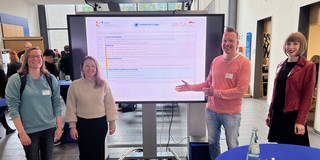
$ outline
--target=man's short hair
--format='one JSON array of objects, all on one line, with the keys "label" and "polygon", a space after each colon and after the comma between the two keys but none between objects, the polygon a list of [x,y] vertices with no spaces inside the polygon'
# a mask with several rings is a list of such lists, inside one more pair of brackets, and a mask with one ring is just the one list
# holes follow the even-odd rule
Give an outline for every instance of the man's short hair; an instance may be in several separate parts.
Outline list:
[{"label": "man's short hair", "polygon": [[64,51],[69,52],[69,45],[65,45],[64,47]]},{"label": "man's short hair", "polygon": [[225,30],[225,32],[232,32],[236,33],[237,39],[239,38],[238,32],[233,28],[231,27],[227,27]]},{"label": "man's short hair", "polygon": [[31,45],[29,46],[32,47],[32,43],[30,42],[25,42],[25,46],[27,44]]},{"label": "man's short hair", "polygon": [[55,57],[55,55],[54,51],[50,49],[46,49],[43,54],[43,56],[50,56]]}]

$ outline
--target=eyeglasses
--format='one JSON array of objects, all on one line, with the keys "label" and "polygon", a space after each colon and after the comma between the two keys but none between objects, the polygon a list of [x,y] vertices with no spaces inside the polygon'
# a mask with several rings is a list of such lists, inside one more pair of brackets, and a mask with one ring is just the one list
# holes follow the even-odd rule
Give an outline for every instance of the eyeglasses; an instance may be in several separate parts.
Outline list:
[{"label": "eyeglasses", "polygon": [[41,55],[29,55],[28,58],[32,59],[37,58],[38,59],[42,57]]}]

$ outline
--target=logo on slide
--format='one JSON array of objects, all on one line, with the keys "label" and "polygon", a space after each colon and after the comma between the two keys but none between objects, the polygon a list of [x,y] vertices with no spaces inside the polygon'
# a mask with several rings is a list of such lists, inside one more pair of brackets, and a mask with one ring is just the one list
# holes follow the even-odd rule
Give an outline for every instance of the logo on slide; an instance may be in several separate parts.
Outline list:
[{"label": "logo on slide", "polygon": [[152,27],[153,26],[157,27],[161,24],[157,23],[142,23],[134,22],[134,27]]},{"label": "logo on slide", "polygon": [[173,22],[171,23],[172,27],[182,27],[191,26],[197,22],[191,21],[186,21],[188,22],[184,21],[183,22],[179,21],[181,22]]},{"label": "logo on slide", "polygon": [[96,27],[100,27],[102,25],[100,24],[104,22],[102,21],[98,22],[100,21],[96,21]]}]

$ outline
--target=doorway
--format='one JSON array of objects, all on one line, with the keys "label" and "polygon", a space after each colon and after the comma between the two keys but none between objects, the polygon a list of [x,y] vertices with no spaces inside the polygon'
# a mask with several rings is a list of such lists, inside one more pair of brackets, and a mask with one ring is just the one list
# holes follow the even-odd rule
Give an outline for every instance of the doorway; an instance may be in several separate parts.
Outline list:
[{"label": "doorway", "polygon": [[267,95],[268,81],[269,61],[270,52],[271,36],[271,17],[270,17],[257,21],[257,28],[256,45],[255,64],[254,89],[253,98],[266,98],[268,94]]},{"label": "doorway", "polygon": [[[308,47],[304,55],[303,55],[306,59],[311,61],[315,63],[317,68],[317,80],[319,80],[319,74],[318,76],[319,70],[320,48],[319,44],[320,42],[320,22],[319,18],[320,10],[320,2],[309,5],[300,8],[299,22],[299,26],[298,30],[306,37],[308,45]],[[309,127],[314,127],[315,131],[315,132],[319,132],[320,128],[318,124],[320,124],[320,110],[318,102],[317,93],[319,89],[319,81],[317,81],[315,87],[315,91],[313,95],[312,102],[307,119],[307,123]],[[318,95],[319,97],[319,92]]]}]

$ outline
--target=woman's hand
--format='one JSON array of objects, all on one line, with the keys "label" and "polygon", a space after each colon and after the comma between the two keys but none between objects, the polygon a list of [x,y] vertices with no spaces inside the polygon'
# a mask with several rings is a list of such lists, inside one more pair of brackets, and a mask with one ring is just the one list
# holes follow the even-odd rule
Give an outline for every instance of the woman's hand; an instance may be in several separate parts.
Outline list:
[{"label": "woman's hand", "polygon": [[175,90],[179,92],[190,91],[190,85],[186,82],[183,80],[181,81],[185,84],[181,85],[179,85],[175,87]]},{"label": "woman's hand", "polygon": [[115,121],[110,121],[109,124],[109,133],[110,135],[114,134],[115,130],[116,130],[116,126]]},{"label": "woman's hand", "polygon": [[270,126],[270,118],[269,117],[265,120],[266,122],[266,124],[269,128]]},{"label": "woman's hand", "polygon": [[298,135],[304,135],[305,131],[305,126],[301,124],[296,123],[294,129],[294,133]]},{"label": "woman's hand", "polygon": [[62,128],[61,127],[57,127],[56,132],[55,130],[55,135],[54,136],[56,141],[60,140],[60,139],[62,135]]},{"label": "woman's hand", "polygon": [[29,136],[25,133],[18,133],[20,141],[21,141],[21,143],[23,146],[27,146],[31,144],[32,142]]},{"label": "woman's hand", "polygon": [[76,128],[74,127],[73,126],[70,130],[70,134],[73,139],[78,140],[78,133]]}]

